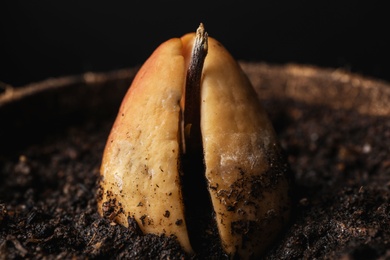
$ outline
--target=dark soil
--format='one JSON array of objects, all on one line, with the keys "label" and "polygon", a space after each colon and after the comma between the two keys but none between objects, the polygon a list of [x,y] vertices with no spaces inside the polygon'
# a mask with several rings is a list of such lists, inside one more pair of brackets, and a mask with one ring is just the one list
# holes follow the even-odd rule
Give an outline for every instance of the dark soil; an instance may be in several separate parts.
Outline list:
[{"label": "dark soil", "polygon": [[[294,174],[296,186],[294,216],[285,232],[267,253],[264,259],[390,259],[390,118],[365,116],[349,111],[307,105],[290,100],[263,100],[273,122]],[[172,238],[141,234],[135,223],[128,229],[100,217],[97,212],[96,199],[100,162],[104,146],[114,118],[99,121],[93,120],[71,125],[50,135],[39,141],[0,155],[0,259],[30,258],[37,259],[94,259],[98,258],[117,259],[191,259],[180,248],[177,242]],[[204,247],[194,259],[225,258],[216,241]]]}]

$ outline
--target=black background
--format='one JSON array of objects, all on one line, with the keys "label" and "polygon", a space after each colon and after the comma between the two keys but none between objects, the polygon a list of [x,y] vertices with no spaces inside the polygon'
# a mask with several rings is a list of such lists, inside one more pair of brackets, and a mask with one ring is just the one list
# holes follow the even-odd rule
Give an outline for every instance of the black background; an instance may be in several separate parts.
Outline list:
[{"label": "black background", "polygon": [[52,0],[6,1],[2,0],[0,4],[0,80],[15,86],[19,86],[48,78],[82,73],[88,71],[108,71],[138,65],[144,62],[155,48],[164,41],[173,37],[179,37],[188,32],[195,31],[200,22],[204,23],[209,35],[217,39],[239,60],[265,62],[273,64],[296,63],[317,65],[323,67],[342,68],[368,76],[390,81],[389,48],[389,11],[380,1],[210,1],[206,2],[182,1],[72,1]]}]

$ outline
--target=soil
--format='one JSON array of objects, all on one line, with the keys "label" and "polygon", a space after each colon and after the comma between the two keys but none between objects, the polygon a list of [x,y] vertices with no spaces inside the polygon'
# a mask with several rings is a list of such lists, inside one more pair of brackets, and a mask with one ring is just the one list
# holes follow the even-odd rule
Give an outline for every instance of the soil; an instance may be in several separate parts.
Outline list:
[{"label": "soil", "polygon": [[[274,125],[295,177],[294,214],[289,225],[280,237],[266,253],[263,259],[390,259],[390,118],[370,115],[363,115],[347,109],[335,109],[325,106],[302,103],[291,99],[262,99],[263,103]],[[210,226],[210,240],[195,256],[186,256],[174,238],[141,234],[135,222],[130,221],[130,228],[124,228],[97,214],[96,198],[101,157],[106,140],[114,119],[113,115],[100,120],[92,119],[74,122],[55,128],[51,134],[39,137],[23,146],[14,148],[0,154],[0,259],[87,259],[107,258],[113,259],[226,259],[215,237],[216,229]]]}]

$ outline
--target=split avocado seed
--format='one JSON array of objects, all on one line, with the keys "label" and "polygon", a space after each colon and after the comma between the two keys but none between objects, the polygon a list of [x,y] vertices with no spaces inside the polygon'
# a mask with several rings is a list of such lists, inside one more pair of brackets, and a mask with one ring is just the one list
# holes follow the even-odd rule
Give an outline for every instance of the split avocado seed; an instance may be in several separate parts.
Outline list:
[{"label": "split avocado seed", "polygon": [[288,165],[282,154],[274,129],[251,84],[239,65],[220,43],[207,35],[201,23],[197,32],[168,40],[159,46],[139,70],[123,100],[105,147],[101,168],[101,185],[102,195],[98,200],[99,211],[103,216],[108,203],[115,206],[109,217],[114,221],[128,227],[128,217],[134,217],[143,233],[174,235],[187,253],[196,252],[201,231],[197,227],[198,213],[206,209],[215,221],[222,248],[230,257],[250,258],[260,256],[279,234],[289,219],[291,208],[289,191],[291,178]]}]

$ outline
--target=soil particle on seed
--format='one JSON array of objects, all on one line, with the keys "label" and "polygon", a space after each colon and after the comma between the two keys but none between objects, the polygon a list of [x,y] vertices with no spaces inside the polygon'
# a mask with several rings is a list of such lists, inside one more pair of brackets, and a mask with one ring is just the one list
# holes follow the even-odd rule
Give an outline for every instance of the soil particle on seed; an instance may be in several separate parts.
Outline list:
[{"label": "soil particle on seed", "polygon": [[[288,227],[266,254],[264,259],[384,259],[390,255],[390,118],[363,116],[351,111],[330,109],[326,107],[307,105],[290,100],[262,100],[273,122],[295,178],[294,211],[293,217]],[[99,195],[98,188],[99,169],[103,149],[114,118],[110,118],[101,122],[85,122],[48,135],[42,143],[33,144],[0,156],[0,255],[6,259],[22,258],[71,259],[99,258],[116,259],[226,259],[219,244],[216,227],[209,223],[201,225],[204,229],[201,248],[194,257],[186,255],[174,238],[154,235],[143,235],[134,220],[129,219],[129,229],[109,221],[110,205],[106,205],[107,217],[103,219],[97,212],[96,199]]]}]

